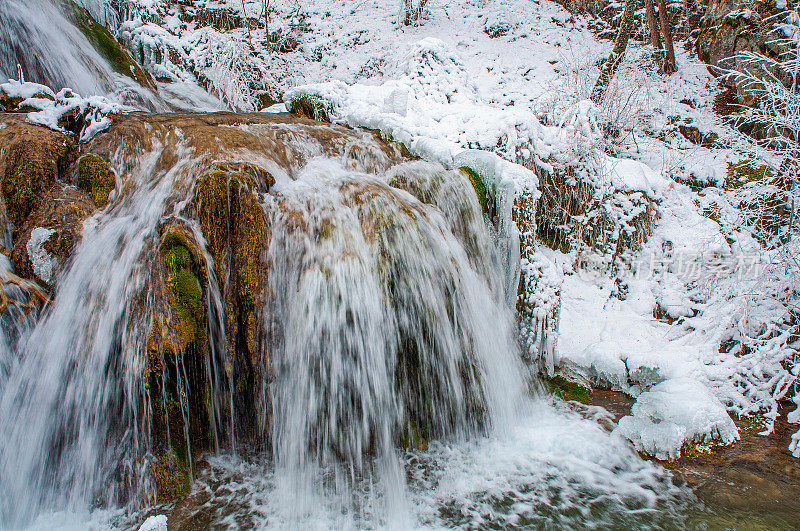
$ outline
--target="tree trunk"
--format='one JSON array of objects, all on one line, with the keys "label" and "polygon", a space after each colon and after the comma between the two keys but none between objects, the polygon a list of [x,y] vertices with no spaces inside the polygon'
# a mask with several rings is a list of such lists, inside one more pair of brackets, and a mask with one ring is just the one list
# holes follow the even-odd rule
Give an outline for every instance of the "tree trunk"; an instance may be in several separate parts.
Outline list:
[{"label": "tree trunk", "polygon": [[270,39],[269,24],[269,8],[270,0],[263,0],[264,19],[267,50],[268,52],[272,52],[272,44]]},{"label": "tree trunk", "polygon": [[645,0],[646,16],[650,32],[651,45],[658,50],[662,50],[663,48],[659,32],[659,28],[657,22],[653,0]]},{"label": "tree trunk", "polygon": [[634,9],[637,0],[626,0],[621,22],[615,42],[611,54],[601,67],[600,74],[591,94],[591,100],[597,104],[601,103],[607,88],[622,61],[629,40]]},{"label": "tree trunk", "polygon": [[665,0],[659,0],[659,17],[664,37],[664,42],[666,50],[665,62],[664,63],[662,69],[664,73],[671,74],[677,70],[672,37],[672,21],[667,9]]},{"label": "tree trunk", "polygon": [[414,24],[420,20],[424,8],[428,0],[419,0],[419,1],[415,8],[413,0],[402,0],[403,18],[403,23],[406,25],[410,25]]}]

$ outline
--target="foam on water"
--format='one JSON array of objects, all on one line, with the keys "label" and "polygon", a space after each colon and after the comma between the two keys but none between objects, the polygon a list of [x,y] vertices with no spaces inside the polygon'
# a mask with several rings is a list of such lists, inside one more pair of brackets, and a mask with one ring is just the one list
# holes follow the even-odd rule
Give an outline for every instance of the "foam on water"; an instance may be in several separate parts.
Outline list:
[{"label": "foam on water", "polygon": [[[400,518],[387,519],[380,508],[384,502],[368,476],[359,477],[344,500],[330,495],[316,495],[302,514],[294,512],[274,463],[267,459],[225,455],[213,456],[195,484],[192,493],[179,505],[153,508],[147,514],[167,513],[170,521],[209,526],[267,529],[293,527],[316,529],[393,528],[505,528],[526,526],[534,528],[658,528],[682,526],[685,521],[682,513],[693,498],[688,490],[675,486],[669,473],[657,465],[640,459],[623,440],[609,434],[593,421],[544,400],[529,401],[512,429],[505,433],[474,437],[467,440],[434,443],[429,450],[399,453],[404,473],[408,479],[406,513]],[[144,519],[143,514],[124,521],[133,526]],[[326,471],[328,479],[334,482],[332,470]],[[351,510],[340,510],[345,503]]]}]

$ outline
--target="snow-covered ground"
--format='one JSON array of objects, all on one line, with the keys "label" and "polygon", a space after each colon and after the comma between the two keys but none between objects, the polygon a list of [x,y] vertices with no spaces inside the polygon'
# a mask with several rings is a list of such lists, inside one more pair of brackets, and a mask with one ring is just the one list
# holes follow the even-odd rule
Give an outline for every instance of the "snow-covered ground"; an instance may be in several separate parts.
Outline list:
[{"label": "snow-covered ground", "polygon": [[[282,33],[276,50],[269,51],[263,27],[222,32],[198,25],[162,0],[138,0],[139,14],[119,25],[118,34],[153,74],[172,83],[205,83],[232,108],[259,109],[266,106],[265,94],[277,101],[311,96],[334,121],[372,128],[406,144],[412,152],[450,166],[481,166],[480,177],[510,194],[536,190],[536,176],[516,162],[541,172],[579,160],[591,161],[602,186],[614,191],[640,191],[655,203],[659,217],[652,235],[628,268],[614,277],[577,268],[575,252],[566,254],[540,246],[539,252],[563,278],[557,361],[592,379],[640,397],[631,415],[622,420],[617,431],[654,455],[676,457],[685,442],[715,437],[727,443],[739,436],[727,413],[777,415],[776,397],[798,377],[781,363],[795,352],[776,339],[786,330],[779,327],[766,335],[763,330],[789,319],[788,310],[764,288],[764,273],[774,258],[762,252],[758,243],[735,223],[734,201],[724,187],[729,165],[747,158],[746,147],[712,110],[719,85],[700,61],[677,43],[678,72],[668,77],[658,75],[651,48],[633,43],[603,105],[597,107],[585,100],[597,75],[597,61],[609,54],[610,42],[600,40],[589,30],[589,21],[572,15],[549,0],[452,0],[432,3],[418,26],[399,25],[399,2],[384,0],[271,1],[270,31]],[[195,8],[224,8],[261,18],[262,0],[224,0],[195,3]],[[772,344],[738,353],[720,353],[720,346],[738,338],[755,336]],[[681,133],[681,126],[717,136],[716,146],[698,147]],[[610,126],[620,134],[612,141],[602,134],[598,123]],[[97,0],[82,0],[97,12]]]}]

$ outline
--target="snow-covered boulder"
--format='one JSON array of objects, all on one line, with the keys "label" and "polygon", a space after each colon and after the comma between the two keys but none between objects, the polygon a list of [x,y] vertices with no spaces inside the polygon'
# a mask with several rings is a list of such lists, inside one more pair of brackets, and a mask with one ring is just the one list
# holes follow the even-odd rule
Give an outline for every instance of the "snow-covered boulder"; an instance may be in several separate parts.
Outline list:
[{"label": "snow-covered boulder", "polygon": [[718,441],[724,444],[729,444],[739,438],[738,429],[726,411],[724,405],[702,384],[691,378],[675,378],[663,382],[642,393],[633,407],[630,415],[622,418],[614,432],[630,440],[636,449],[654,456],[659,459],[676,459],[680,456],[683,445],[688,442],[705,442]]}]

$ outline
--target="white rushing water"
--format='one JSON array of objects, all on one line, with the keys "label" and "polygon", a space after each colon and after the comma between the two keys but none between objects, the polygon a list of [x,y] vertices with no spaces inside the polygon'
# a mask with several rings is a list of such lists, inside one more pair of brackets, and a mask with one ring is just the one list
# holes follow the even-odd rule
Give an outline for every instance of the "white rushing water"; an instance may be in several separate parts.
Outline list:
[{"label": "white rushing water", "polygon": [[[514,356],[511,312],[504,306],[495,277],[478,272],[448,222],[437,210],[375,178],[354,174],[330,161],[309,165],[296,182],[277,190],[270,251],[270,286],[279,295],[274,313],[280,336],[275,356],[276,381],[273,385],[274,454],[279,470],[306,494],[312,490],[296,480],[323,471],[328,464],[342,465],[336,483],[351,481],[375,464],[379,489],[386,503],[387,518],[396,519],[404,509],[404,474],[395,451],[398,432],[422,432],[427,437],[465,437],[480,425],[507,417],[525,391],[517,361]],[[418,163],[389,172],[388,180],[403,178],[424,186],[427,180],[443,181],[444,195],[457,194],[474,223],[461,229],[484,250],[491,244],[467,180],[458,174]],[[303,515],[317,502],[304,500],[303,495],[286,488],[290,505]],[[369,465],[363,459],[371,453],[378,457]],[[483,273],[492,265],[481,263]]]},{"label": "white rushing water", "polygon": [[149,272],[142,258],[182,164],[175,165],[166,175],[153,172],[158,152],[141,159],[133,174],[136,190],[111,208],[88,221],[71,265],[59,280],[53,301],[25,343],[20,348],[0,394],[0,521],[7,525],[21,525],[44,509],[88,510],[89,504],[115,502],[127,476],[132,483],[138,473],[134,459],[140,436],[135,421],[141,395],[140,360],[146,337],[127,337],[142,329],[129,321],[131,304]]},{"label": "white rushing water", "polygon": [[49,0],[4,0],[0,5],[0,79],[17,78],[19,64],[26,80],[46,84],[57,91],[66,86],[82,94],[104,94],[110,91],[116,77],[109,65],[91,45],[84,35],[68,21],[61,11]]}]

